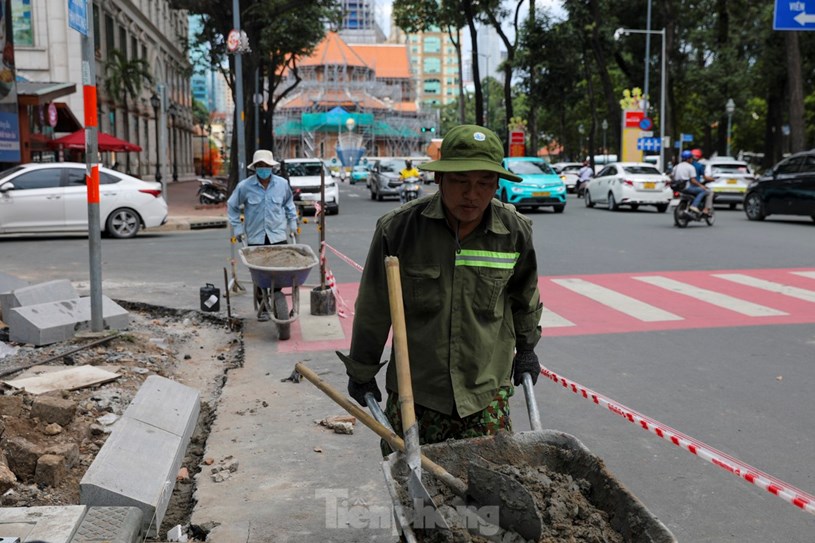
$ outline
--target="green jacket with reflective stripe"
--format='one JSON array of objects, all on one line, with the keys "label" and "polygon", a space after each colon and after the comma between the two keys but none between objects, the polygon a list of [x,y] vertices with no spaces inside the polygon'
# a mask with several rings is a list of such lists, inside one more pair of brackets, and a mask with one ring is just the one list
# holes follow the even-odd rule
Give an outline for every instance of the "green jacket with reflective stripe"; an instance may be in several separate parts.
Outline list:
[{"label": "green jacket with reflective stripe", "polygon": [[[470,415],[485,409],[500,388],[509,384],[515,347],[533,349],[540,337],[539,323],[542,309],[539,298],[536,256],[531,235],[531,221],[509,206],[493,199],[480,226],[457,245],[455,234],[446,221],[439,193],[409,203],[385,215],[378,221],[363,273],[356,305],[350,356],[337,353],[346,365],[348,376],[358,382],[366,382],[373,378],[381,367],[380,359],[389,334],[391,323],[384,258],[391,255],[399,258],[408,336],[408,346],[415,403],[446,414]],[[387,368],[386,385],[388,390],[398,391],[394,363]]]}]

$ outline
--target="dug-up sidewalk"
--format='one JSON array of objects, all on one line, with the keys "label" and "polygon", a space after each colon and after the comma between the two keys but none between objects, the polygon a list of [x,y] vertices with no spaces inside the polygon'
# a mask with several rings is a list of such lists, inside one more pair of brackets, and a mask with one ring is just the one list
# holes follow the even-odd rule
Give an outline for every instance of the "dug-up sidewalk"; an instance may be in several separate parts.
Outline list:
[{"label": "dug-up sidewalk", "polygon": [[227,213],[225,204],[213,205],[203,205],[199,203],[197,193],[199,186],[197,178],[178,180],[167,184],[166,198],[168,203],[168,221],[160,227],[150,229],[155,231],[191,230],[209,228],[227,228]]},{"label": "dug-up sidewalk", "polygon": [[[327,417],[345,414],[343,410],[304,378],[299,383],[283,380],[292,373],[295,363],[302,361],[334,387],[344,392],[347,382],[344,367],[332,351],[281,353],[273,323],[246,319],[244,328],[245,361],[242,367],[230,371],[217,408],[217,415],[207,442],[205,455],[212,463],[197,475],[196,503],[191,519],[191,525],[209,532],[206,541],[217,543],[278,543],[312,541],[335,542],[398,542],[392,515],[392,504],[384,482],[378,436],[357,421],[352,435],[335,433],[317,422]],[[319,324],[319,320],[337,317],[312,317],[312,324]],[[233,472],[223,469],[224,465],[236,467]],[[302,313],[310,311],[306,301]]]}]

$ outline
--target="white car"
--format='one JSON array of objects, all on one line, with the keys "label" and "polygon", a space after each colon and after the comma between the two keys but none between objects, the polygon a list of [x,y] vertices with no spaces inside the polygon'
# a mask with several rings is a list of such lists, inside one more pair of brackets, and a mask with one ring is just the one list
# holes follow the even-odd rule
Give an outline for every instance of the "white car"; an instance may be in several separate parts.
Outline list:
[{"label": "white car", "polygon": [[582,163],[578,162],[561,162],[552,164],[552,166],[560,176],[566,186],[567,191],[574,194],[577,183],[579,170],[582,168]]},{"label": "white car", "polygon": [[[86,164],[61,162],[57,163],[30,163],[13,167],[0,173],[0,233],[79,232],[88,231],[88,208],[85,176]],[[165,223],[168,216],[168,206],[162,195],[162,184],[155,182],[146,182],[117,171],[100,167],[100,225],[106,234],[114,238],[132,238],[142,228],[156,227]]]},{"label": "white car", "polygon": [[325,180],[325,200],[327,213],[339,214],[339,189],[337,181],[323,161],[317,158],[297,158],[283,160],[281,166],[282,175],[288,178],[291,188],[294,194],[295,204],[302,207],[315,207],[315,204],[320,202],[321,196],[321,170]]},{"label": "white car", "polygon": [[616,211],[623,205],[629,206],[636,211],[641,205],[650,205],[655,206],[658,212],[665,212],[673,195],[669,178],[652,165],[645,163],[636,163],[620,162],[610,164],[603,168],[596,177],[590,180],[586,188],[584,198],[586,207],[593,207],[599,203],[606,203],[609,210]]},{"label": "white car", "polygon": [[726,157],[721,157],[705,161],[705,175],[715,179],[706,183],[707,187],[713,191],[713,204],[729,204],[730,209],[735,209],[737,205],[742,203],[748,186],[755,181],[756,177],[746,162]]}]

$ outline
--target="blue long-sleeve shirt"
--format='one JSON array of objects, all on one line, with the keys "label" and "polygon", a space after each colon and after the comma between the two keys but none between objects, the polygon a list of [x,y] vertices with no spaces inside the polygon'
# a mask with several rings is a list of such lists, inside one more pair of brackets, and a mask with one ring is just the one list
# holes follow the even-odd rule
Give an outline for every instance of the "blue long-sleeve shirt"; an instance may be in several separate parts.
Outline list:
[{"label": "blue long-sleeve shirt", "polygon": [[[264,244],[266,236],[272,244],[287,240],[287,228],[294,233],[297,227],[297,216],[291,189],[286,179],[273,175],[265,189],[254,174],[238,184],[227,202],[228,218],[233,228],[234,235],[246,234],[247,244],[256,245]],[[244,223],[240,221],[240,205],[244,206]]]}]

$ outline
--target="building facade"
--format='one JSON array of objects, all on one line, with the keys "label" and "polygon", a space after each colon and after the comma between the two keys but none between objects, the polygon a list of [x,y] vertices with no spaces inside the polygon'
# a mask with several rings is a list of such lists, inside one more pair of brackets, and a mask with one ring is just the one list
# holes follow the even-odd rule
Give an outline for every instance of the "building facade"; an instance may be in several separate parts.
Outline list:
[{"label": "building facade", "polygon": [[[94,0],[92,15],[95,51],[99,130],[142,146],[142,152],[129,154],[130,172],[145,179],[154,179],[158,162],[165,164],[167,179],[193,175],[193,140],[189,70],[190,64],[182,47],[188,32],[187,12],[171,9],[169,0]],[[73,82],[80,91],[63,98],[77,119],[84,121],[84,106],[82,94],[82,59],[80,34],[68,26],[67,2],[63,0],[45,0],[37,2],[14,0],[13,4],[16,64],[18,77],[31,82]],[[112,69],[114,50],[119,50],[125,60],[144,59],[154,82],[145,81],[139,97],[110,96],[105,83]],[[150,99],[160,84],[166,89],[167,105],[171,107],[165,128],[157,125],[157,111],[152,107]],[[112,153],[102,157],[103,162],[116,163],[123,169],[128,161],[128,156],[116,156]],[[166,130],[166,146],[160,149],[156,136],[162,129]],[[44,152],[37,157],[42,160],[53,160]]]}]

